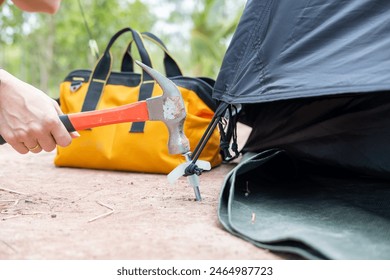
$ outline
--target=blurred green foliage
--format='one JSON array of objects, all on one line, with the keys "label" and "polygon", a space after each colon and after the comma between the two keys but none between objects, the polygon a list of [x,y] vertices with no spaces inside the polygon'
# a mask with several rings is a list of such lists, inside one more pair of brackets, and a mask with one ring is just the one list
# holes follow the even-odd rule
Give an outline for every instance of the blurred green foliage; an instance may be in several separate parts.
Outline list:
[{"label": "blurred green foliage", "polygon": [[[58,85],[72,69],[92,69],[96,62],[96,58],[91,52],[89,45],[89,39],[95,39],[101,54],[104,50],[106,45],[113,34],[124,27],[128,26],[141,32],[150,31],[162,39],[182,69],[185,75],[216,77],[224,54],[244,7],[244,1],[226,0],[197,0],[193,1],[167,0],[63,0],[59,12],[53,15],[20,12],[9,0],[0,7],[0,65],[19,78],[38,87],[53,97],[58,97]],[[119,69],[122,56],[131,37],[130,33],[115,43],[112,49],[114,60],[113,69]],[[161,67],[162,54],[159,49],[146,42],[156,68]],[[137,58],[137,52],[132,52],[133,57]]]}]

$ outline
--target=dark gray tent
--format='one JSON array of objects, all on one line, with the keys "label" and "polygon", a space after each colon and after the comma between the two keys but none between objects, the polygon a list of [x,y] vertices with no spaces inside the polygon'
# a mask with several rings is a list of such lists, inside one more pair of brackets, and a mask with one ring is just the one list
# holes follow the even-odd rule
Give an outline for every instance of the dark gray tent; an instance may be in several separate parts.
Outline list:
[{"label": "dark gray tent", "polygon": [[332,0],[328,1],[314,0],[281,0],[277,1],[267,0],[253,0],[248,2],[241,20],[228,50],[215,86],[214,98],[231,103],[255,103],[287,99],[340,94],[340,93],[363,92],[386,90],[390,88],[390,2],[385,0]]},{"label": "dark gray tent", "polygon": [[390,259],[390,36],[390,0],[332,0],[328,1],[310,0],[253,0],[247,2],[244,12],[224,59],[215,87],[213,96],[224,104],[242,104],[242,109],[238,120],[251,126],[253,130],[243,150],[245,158],[227,177],[223,187],[219,210],[220,220],[227,230],[259,246],[282,252],[293,252],[309,258],[354,259]]}]

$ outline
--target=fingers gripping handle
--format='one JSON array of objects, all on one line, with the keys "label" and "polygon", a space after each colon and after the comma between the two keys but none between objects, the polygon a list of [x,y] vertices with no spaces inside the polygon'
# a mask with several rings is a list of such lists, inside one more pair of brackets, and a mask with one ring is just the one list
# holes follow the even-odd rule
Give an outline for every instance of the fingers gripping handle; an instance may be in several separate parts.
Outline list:
[{"label": "fingers gripping handle", "polygon": [[[69,115],[61,115],[59,117],[61,121],[64,125],[66,128],[68,132],[72,132],[76,131],[76,130],[70,120],[68,116]],[[4,138],[0,135],[0,145],[7,143]]]}]

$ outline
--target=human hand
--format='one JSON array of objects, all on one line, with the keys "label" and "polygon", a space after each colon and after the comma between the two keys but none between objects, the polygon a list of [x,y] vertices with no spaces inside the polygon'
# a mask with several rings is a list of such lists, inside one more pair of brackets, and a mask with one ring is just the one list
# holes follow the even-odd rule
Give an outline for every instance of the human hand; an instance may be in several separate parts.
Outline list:
[{"label": "human hand", "polygon": [[0,70],[0,135],[17,151],[22,154],[29,152],[38,153],[43,150],[48,152],[55,149],[56,145],[65,146],[70,145],[72,137],[66,129],[58,117],[62,113],[57,103],[40,90],[16,78],[4,70]]}]

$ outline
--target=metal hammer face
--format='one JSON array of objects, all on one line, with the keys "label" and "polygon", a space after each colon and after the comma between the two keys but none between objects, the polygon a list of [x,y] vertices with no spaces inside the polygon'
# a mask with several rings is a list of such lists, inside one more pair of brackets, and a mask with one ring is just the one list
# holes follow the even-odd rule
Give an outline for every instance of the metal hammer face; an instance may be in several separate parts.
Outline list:
[{"label": "metal hammer face", "polygon": [[135,62],[146,71],[160,86],[163,91],[162,96],[153,97],[146,100],[149,116],[149,120],[158,120],[164,122],[168,129],[169,133],[168,149],[170,154],[185,154],[190,152],[189,140],[184,133],[184,123],[186,116],[186,112],[181,93],[175,84],[170,80],[157,71],[138,61]]}]

